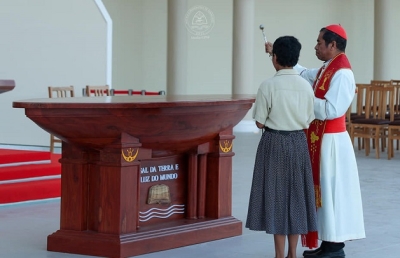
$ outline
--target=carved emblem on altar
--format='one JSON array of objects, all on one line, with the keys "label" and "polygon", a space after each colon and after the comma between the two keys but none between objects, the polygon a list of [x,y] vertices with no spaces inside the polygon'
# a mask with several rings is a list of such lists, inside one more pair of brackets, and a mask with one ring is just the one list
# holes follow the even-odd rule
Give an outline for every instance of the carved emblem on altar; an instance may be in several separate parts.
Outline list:
[{"label": "carved emblem on altar", "polygon": [[133,162],[136,158],[138,154],[139,150],[137,147],[135,154],[134,151],[134,149],[130,148],[128,148],[127,150],[126,148],[126,153],[125,155],[124,150],[120,151],[122,152],[122,156],[125,161],[129,162]]},{"label": "carved emblem on altar", "polygon": [[220,148],[222,152],[226,153],[230,151],[231,151],[231,150],[233,146],[233,141],[225,140],[224,141],[220,141],[219,146],[220,144]]},{"label": "carved emblem on altar", "polygon": [[164,184],[157,184],[159,185],[155,185],[149,188],[147,205],[148,204],[167,204],[171,203],[170,192],[170,190],[168,186]]}]

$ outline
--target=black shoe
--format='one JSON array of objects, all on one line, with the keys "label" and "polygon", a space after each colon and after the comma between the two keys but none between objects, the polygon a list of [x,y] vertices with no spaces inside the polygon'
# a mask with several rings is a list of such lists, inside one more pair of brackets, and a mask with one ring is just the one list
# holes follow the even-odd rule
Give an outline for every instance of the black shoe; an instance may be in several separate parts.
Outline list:
[{"label": "black shoe", "polygon": [[304,258],[345,258],[345,254],[343,249],[341,249],[335,252],[331,252],[321,251],[321,252],[314,255],[305,255]]},{"label": "black shoe", "polygon": [[311,250],[306,250],[303,252],[303,256],[310,255],[315,255],[326,249],[327,244],[329,243],[325,241],[322,241],[320,245],[317,249]]},{"label": "black shoe", "polygon": [[303,255],[304,257],[308,255],[308,256],[313,255],[315,255],[321,252],[322,250],[322,246],[318,247],[317,249],[311,250],[305,250],[303,253]]}]

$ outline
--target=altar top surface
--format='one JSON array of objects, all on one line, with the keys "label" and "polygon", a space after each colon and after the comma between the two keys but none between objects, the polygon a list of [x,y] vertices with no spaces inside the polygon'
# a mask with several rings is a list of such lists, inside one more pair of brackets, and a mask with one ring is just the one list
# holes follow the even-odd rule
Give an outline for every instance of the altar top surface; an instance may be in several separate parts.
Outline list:
[{"label": "altar top surface", "polygon": [[135,108],[172,107],[197,106],[200,104],[204,106],[222,105],[228,102],[237,104],[252,103],[255,101],[255,95],[237,94],[228,94],[224,95],[171,95],[149,96],[115,96],[93,97],[82,97],[60,98],[44,98],[15,101],[13,103],[13,108],[72,108],[70,107],[79,108]]},{"label": "altar top surface", "polygon": [[0,80],[0,94],[6,92],[13,90],[15,87],[15,81],[13,80]]},{"label": "altar top surface", "polygon": [[83,146],[93,148],[102,148],[117,141],[124,135],[128,135],[140,141],[144,148],[182,152],[208,142],[213,141],[218,134],[226,130],[230,130],[244,117],[255,101],[255,95],[162,95],[160,96],[117,96],[95,97],[47,98],[17,101],[13,102],[13,108],[24,108],[26,116],[48,132],[66,142],[72,143],[78,146]]}]

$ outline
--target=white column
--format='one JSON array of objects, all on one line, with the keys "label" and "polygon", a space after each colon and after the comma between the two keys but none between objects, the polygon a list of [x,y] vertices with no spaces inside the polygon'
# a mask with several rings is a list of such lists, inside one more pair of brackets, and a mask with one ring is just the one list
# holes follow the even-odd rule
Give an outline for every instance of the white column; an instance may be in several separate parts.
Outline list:
[{"label": "white column", "polygon": [[254,74],[253,70],[254,62],[254,29],[255,31],[254,18],[255,13],[254,6],[254,0],[233,0],[233,44],[232,84],[232,94],[251,94],[253,89],[253,80]]},{"label": "white column", "polygon": [[187,94],[187,31],[185,25],[185,14],[187,11],[187,0],[168,0],[168,18],[167,61],[167,95],[182,94]]},{"label": "white column", "polygon": [[102,0],[94,0],[102,15],[106,22],[107,28],[107,53],[106,68],[107,72],[106,77],[106,84],[110,86],[111,89],[112,87],[112,38],[113,32],[112,34],[113,25],[112,20]]},{"label": "white column", "polygon": [[399,13],[400,7],[400,0],[375,0],[375,15],[374,19],[375,23],[374,33],[374,75],[373,79],[378,80],[383,80],[400,79],[400,67],[399,63],[400,49],[398,44],[400,37],[397,32],[399,31],[400,17]]}]

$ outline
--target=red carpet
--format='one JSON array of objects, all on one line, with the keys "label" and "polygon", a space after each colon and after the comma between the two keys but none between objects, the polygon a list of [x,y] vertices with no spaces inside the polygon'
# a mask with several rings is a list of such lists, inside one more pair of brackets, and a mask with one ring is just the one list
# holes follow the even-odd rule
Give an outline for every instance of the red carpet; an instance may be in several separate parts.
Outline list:
[{"label": "red carpet", "polygon": [[[0,179],[0,204],[14,203],[19,202],[36,200],[60,197],[61,189],[60,179],[61,169],[61,164],[57,161],[61,158],[61,154],[52,154],[49,152],[0,149]],[[31,163],[42,163],[47,162],[46,164],[28,164]]]},{"label": "red carpet", "polygon": [[25,151],[9,149],[0,149],[0,165],[8,164],[6,165],[12,165],[12,163],[33,162],[38,162],[42,161],[50,160],[51,155],[50,152],[36,151]]},{"label": "red carpet", "polygon": [[[22,165],[18,166],[0,167],[0,181],[20,179],[34,177],[46,176],[55,175],[60,175],[61,170],[61,166],[58,160],[62,157],[58,154],[52,154],[51,156],[48,151],[48,159],[52,163],[42,164]],[[0,153],[1,154],[2,149]]]},{"label": "red carpet", "polygon": [[61,190],[60,189],[60,178],[56,179],[51,179],[35,181],[18,183],[2,184],[0,186],[0,204],[13,203],[19,202],[36,200],[52,198],[60,197]]}]

